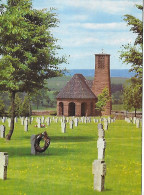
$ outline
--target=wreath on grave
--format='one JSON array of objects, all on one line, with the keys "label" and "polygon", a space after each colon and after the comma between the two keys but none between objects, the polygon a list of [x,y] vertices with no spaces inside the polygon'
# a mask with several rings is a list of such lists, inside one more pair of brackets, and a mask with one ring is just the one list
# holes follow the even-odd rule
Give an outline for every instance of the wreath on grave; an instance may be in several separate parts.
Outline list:
[{"label": "wreath on grave", "polygon": [[[35,141],[34,145],[36,152],[38,152],[42,153],[43,152],[49,147],[50,143],[50,139],[46,131],[44,132],[39,134],[35,136]],[[40,144],[41,140],[45,140],[43,141],[45,142],[43,147],[40,147]]]}]

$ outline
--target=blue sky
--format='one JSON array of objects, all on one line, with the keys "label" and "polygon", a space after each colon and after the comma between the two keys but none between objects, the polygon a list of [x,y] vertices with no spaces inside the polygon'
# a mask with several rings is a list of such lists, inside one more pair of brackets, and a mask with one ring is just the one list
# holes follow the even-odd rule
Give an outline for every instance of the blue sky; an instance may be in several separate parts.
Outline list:
[{"label": "blue sky", "polygon": [[142,0],[41,0],[33,0],[33,7],[37,9],[48,8],[48,11],[52,7],[56,8],[56,13],[60,21],[59,28],[53,29],[52,33],[59,39],[58,43],[63,49],[60,53],[60,55],[66,54],[69,64],[62,66],[68,69],[94,69],[95,65],[94,58],[94,54],[103,52],[102,51],[103,48],[105,53],[111,54],[111,69],[126,69],[130,68],[130,65],[122,64],[122,62],[119,58],[119,51],[121,50],[121,46],[130,42],[133,43],[136,35],[129,31],[130,27],[129,28],[123,20],[123,15],[127,14],[131,14],[141,19],[142,17],[141,12],[135,6],[135,4],[142,4]]}]

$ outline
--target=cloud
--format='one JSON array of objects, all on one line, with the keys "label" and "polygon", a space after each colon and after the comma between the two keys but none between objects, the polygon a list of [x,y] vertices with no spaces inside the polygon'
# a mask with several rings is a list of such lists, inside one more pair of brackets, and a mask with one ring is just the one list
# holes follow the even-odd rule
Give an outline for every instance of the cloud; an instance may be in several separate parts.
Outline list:
[{"label": "cloud", "polygon": [[[134,7],[135,4],[140,4],[139,0],[62,0],[52,0],[46,1],[48,0],[43,0],[42,3],[39,3],[39,0],[33,0],[33,2],[36,8],[40,9],[43,7],[47,7],[47,8],[51,7],[55,7],[61,10],[65,10],[69,7],[77,9],[84,9],[87,11],[92,11],[96,12],[98,11],[113,14],[120,14],[125,13]],[[142,2],[141,3],[142,5]]]},{"label": "cloud", "polygon": [[93,30],[117,30],[115,31],[122,30],[127,30],[127,28],[126,23],[122,22],[117,23],[115,22],[111,23],[72,23],[67,25],[71,27],[76,27],[88,29]]},{"label": "cloud", "polygon": [[[139,3],[139,0],[118,0],[120,1],[114,0],[74,0],[76,1],[68,0],[63,0],[63,5],[65,6],[69,6],[75,8],[83,8],[87,10],[98,11],[102,11],[108,13],[114,14],[118,14],[124,12],[126,13],[126,10],[130,10],[129,9],[134,7],[134,5]],[[61,1],[62,0],[55,0],[56,4],[59,5]]]},{"label": "cloud", "polygon": [[91,47],[91,48],[96,46],[99,47],[105,47],[109,46],[115,48],[113,47],[117,48],[124,44],[131,43],[133,43],[135,39],[135,35],[134,34],[130,35],[129,32],[107,32],[103,33],[97,32],[90,33],[86,32],[87,33],[80,34],[76,34],[72,36],[66,37],[63,35],[62,41],[61,44],[63,48],[69,47],[72,48],[80,48],[84,49],[87,47]]}]

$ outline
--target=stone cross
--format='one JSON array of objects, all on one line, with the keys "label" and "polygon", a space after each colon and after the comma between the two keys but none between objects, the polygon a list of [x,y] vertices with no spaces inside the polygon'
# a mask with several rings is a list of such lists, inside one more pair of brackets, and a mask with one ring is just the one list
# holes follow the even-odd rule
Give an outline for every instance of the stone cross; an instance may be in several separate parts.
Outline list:
[{"label": "stone cross", "polygon": [[108,120],[106,119],[104,119],[104,130],[108,130]]},{"label": "stone cross", "polygon": [[8,127],[10,127],[11,123],[11,119],[9,117],[8,119]]},{"label": "stone cross", "polygon": [[24,117],[22,117],[21,120],[21,125],[24,125]]},{"label": "stone cross", "polygon": [[5,123],[6,117],[3,117],[2,119],[2,123]]},{"label": "stone cross", "polygon": [[74,123],[72,119],[70,122],[70,129],[73,129],[73,123]]},{"label": "stone cross", "polygon": [[66,133],[66,124],[67,123],[63,122],[62,121],[61,128],[62,133]]},{"label": "stone cross", "polygon": [[111,117],[108,117],[108,122],[110,125],[111,121]]},{"label": "stone cross", "polygon": [[19,122],[18,121],[17,117],[15,117],[15,123]]},{"label": "stone cross", "polygon": [[92,172],[94,176],[94,190],[100,191],[100,192],[104,190],[105,177],[106,173],[106,165],[104,161],[100,160],[94,160],[93,164],[92,165]]},{"label": "stone cross", "polygon": [[136,124],[136,117],[133,117],[133,124]]},{"label": "stone cross", "polygon": [[84,117],[81,117],[81,122],[84,123]]},{"label": "stone cross", "polygon": [[78,126],[78,118],[76,118],[74,119],[75,125],[76,126]]},{"label": "stone cross", "polygon": [[38,128],[41,128],[41,119],[39,118],[37,122],[38,122]]},{"label": "stone cross", "polygon": [[49,126],[50,124],[50,118],[49,116],[46,120],[47,125]]},{"label": "stone cross", "polygon": [[45,119],[45,118],[46,117],[42,116],[41,122],[44,123]]},{"label": "stone cross", "polygon": [[105,133],[103,129],[103,125],[102,124],[98,124],[98,137],[99,137],[97,142],[98,154],[98,158],[99,160],[103,160],[105,156],[105,151],[106,145],[105,138],[104,140]]},{"label": "stone cross", "polygon": [[6,152],[0,152],[0,179],[6,180],[7,178],[7,173],[8,159],[8,153]]},{"label": "stone cross", "polygon": [[0,136],[1,138],[5,138],[5,127],[6,126],[2,125],[0,127]]},{"label": "stone cross", "polygon": [[24,131],[28,131],[28,119],[25,119],[24,124]]},{"label": "stone cross", "polygon": [[85,117],[84,120],[85,123],[87,123],[87,117]]},{"label": "stone cross", "polygon": [[98,124],[98,139],[97,143],[98,153],[98,160],[94,160],[93,164],[92,165],[92,172],[94,176],[94,190],[100,191],[100,192],[104,190],[104,186],[106,171],[106,165],[104,159],[104,157],[106,145],[105,138],[104,140],[105,133],[103,129],[103,125],[102,124]]},{"label": "stone cross", "polygon": [[58,118],[57,119],[56,117],[55,122],[58,123]]},{"label": "stone cross", "polygon": [[136,121],[136,128],[140,128],[140,119],[137,118]]},{"label": "stone cross", "polygon": [[35,141],[35,135],[32,135],[31,138],[31,153],[32,155],[36,155],[37,153],[35,149],[35,145],[34,147]]}]

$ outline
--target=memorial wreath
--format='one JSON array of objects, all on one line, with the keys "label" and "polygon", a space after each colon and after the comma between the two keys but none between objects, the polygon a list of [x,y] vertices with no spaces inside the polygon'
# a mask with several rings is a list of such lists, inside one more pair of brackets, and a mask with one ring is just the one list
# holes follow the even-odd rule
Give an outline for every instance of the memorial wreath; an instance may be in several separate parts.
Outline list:
[{"label": "memorial wreath", "polygon": [[[35,136],[35,141],[34,146],[36,151],[42,153],[43,152],[49,147],[50,143],[50,139],[46,131],[44,132],[39,134]],[[41,140],[45,140],[43,141],[45,142],[43,147],[40,147],[40,142]]]}]

